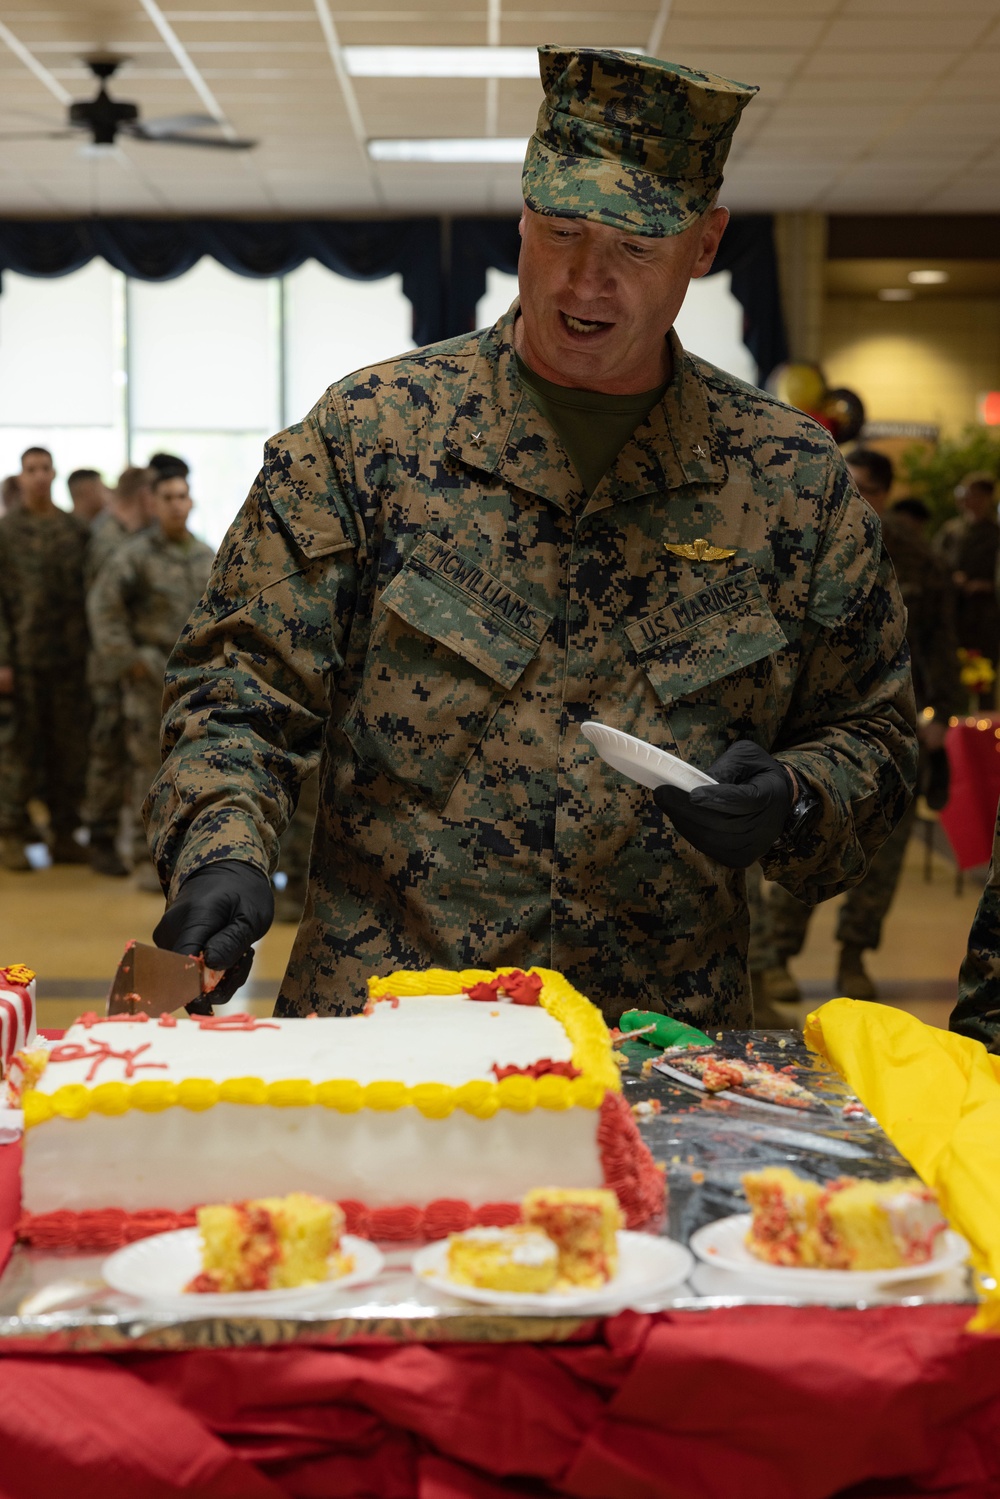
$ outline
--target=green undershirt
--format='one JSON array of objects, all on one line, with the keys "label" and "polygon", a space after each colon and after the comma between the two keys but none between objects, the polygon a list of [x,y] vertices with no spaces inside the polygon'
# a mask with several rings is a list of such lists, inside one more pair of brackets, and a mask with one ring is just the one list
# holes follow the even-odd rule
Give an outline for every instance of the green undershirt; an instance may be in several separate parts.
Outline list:
[{"label": "green undershirt", "polygon": [[666,383],[654,389],[632,394],[616,395],[565,387],[543,379],[518,357],[517,366],[522,385],[561,440],[588,496],[592,494],[617,457],[622,448],[664,394]]}]

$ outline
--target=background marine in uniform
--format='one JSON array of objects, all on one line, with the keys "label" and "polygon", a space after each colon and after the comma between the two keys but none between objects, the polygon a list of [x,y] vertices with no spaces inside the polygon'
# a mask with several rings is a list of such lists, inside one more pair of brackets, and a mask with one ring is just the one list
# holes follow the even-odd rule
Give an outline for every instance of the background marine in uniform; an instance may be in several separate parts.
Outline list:
[{"label": "background marine in uniform", "polygon": [[193,503],[183,474],[155,473],[151,486],[155,524],[123,542],[102,566],[88,596],[87,610],[95,653],[106,681],[120,683],[125,732],[139,839],[135,855],[135,876],[141,889],[160,889],[141,840],[141,806],[160,763],[159,738],[163,675],[168,657],[184,624],[204,590],[215,553],[186,529]]},{"label": "background marine in uniform", "polygon": [[[886,506],[894,479],[892,463],[883,453],[855,448],[846,461],[859,492],[881,518],[883,546],[892,563],[907,612],[906,634],[911,658],[921,752],[919,786],[938,809],[947,798],[947,771],[943,744],[950,716],[962,710],[952,592],[949,576],[910,517]],[[840,947],[835,985],[838,994],[861,1000],[876,1000],[878,991],[864,965],[863,953],[880,947],[883,924],[898,886],[906,849],[917,813],[914,801],[874,857],[865,877],[849,891],[837,914],[836,939]],[[754,944],[759,955],[755,984],[757,1018],[775,1026],[789,1023],[770,1007],[802,998],[786,964],[802,950],[813,910],[776,884],[762,898],[762,923]]]},{"label": "background marine in uniform", "polygon": [[55,863],[86,863],[87,853],[72,837],[80,822],[86,764],[87,691],[85,673],[87,645],[83,577],[86,531],[77,519],[56,507],[50,494],[55,472],[49,451],[36,446],[25,451],[19,481],[20,505],[0,518],[0,713],[5,721],[0,728],[0,865],[14,871],[30,870],[24,846],[34,837],[28,803],[35,796],[48,808],[50,853]]}]

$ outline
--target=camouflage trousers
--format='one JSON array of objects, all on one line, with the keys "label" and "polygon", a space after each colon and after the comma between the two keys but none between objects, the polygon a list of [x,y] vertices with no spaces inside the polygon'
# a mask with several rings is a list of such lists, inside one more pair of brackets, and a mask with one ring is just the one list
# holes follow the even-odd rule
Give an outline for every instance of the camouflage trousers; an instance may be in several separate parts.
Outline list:
[{"label": "camouflage trousers", "polygon": [[89,710],[83,664],[44,671],[16,670],[14,697],[1,699],[4,723],[0,724],[0,833],[25,838],[32,832],[28,801],[36,796],[47,806],[53,835],[67,838],[80,823],[86,771],[87,726]]},{"label": "camouflage trousers", "polygon": [[319,786],[319,773],[309,777],[302,785],[296,810],[280,840],[277,868],[286,874],[288,882],[286,888],[289,895],[304,902],[308,880],[309,861],[318,806]]},{"label": "camouflage trousers", "polygon": [[128,756],[134,826],[137,843],[133,854],[134,860],[143,861],[150,857],[143,833],[142,807],[153,780],[159,771],[161,762],[160,745],[161,708],[163,689],[162,680],[145,675],[137,680],[126,680],[121,687],[126,751]]},{"label": "camouflage trousers", "polygon": [[[875,856],[864,879],[848,892],[839,910],[835,937],[838,944],[865,949],[877,949],[881,943],[882,926],[895,894],[916,812],[912,802],[897,826]],[[772,885],[765,896],[759,884],[757,898],[751,901],[751,969],[755,971],[783,965],[802,950],[813,908],[798,901],[779,885]]]},{"label": "camouflage trousers", "polygon": [[85,808],[92,843],[113,841],[117,835],[122,807],[131,803],[130,762],[126,744],[125,724],[121,685],[114,683],[91,684],[91,705],[92,713],[89,740]]}]

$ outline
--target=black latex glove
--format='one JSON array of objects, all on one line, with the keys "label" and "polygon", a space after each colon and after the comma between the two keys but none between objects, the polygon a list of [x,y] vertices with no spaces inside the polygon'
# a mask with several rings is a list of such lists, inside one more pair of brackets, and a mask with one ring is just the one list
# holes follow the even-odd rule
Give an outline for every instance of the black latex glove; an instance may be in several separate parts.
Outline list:
[{"label": "black latex glove", "polygon": [[189,955],[202,955],[206,967],[225,972],[216,988],[205,996],[206,1005],[226,1003],[248,978],[252,961],[251,944],[267,932],[274,918],[274,900],[270,879],[256,867],[243,861],[223,860],[200,868],[185,879],[176,898],[163,915],[152,936],[156,946]]},{"label": "black latex glove", "polygon": [[733,744],[707,772],[721,784],[696,786],[690,793],[666,784],[655,789],[653,799],[687,841],[711,859],[732,868],[746,868],[765,855],[783,831],[793,804],[793,780],[788,770],[751,740],[740,740]]}]

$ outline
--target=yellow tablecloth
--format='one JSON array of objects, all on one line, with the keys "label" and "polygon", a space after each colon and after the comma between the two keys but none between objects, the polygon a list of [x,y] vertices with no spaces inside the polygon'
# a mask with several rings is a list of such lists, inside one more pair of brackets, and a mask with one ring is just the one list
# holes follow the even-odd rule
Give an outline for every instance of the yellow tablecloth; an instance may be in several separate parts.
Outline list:
[{"label": "yellow tablecloth", "polygon": [[984,1279],[982,1304],[969,1326],[976,1331],[1000,1331],[1000,1058],[989,1055],[981,1043],[929,1026],[894,1008],[845,998],[830,1001],[808,1017],[805,1029],[806,1041],[839,1071],[926,1185],[936,1189],[942,1209],[952,1226],[970,1242],[974,1267]]}]

